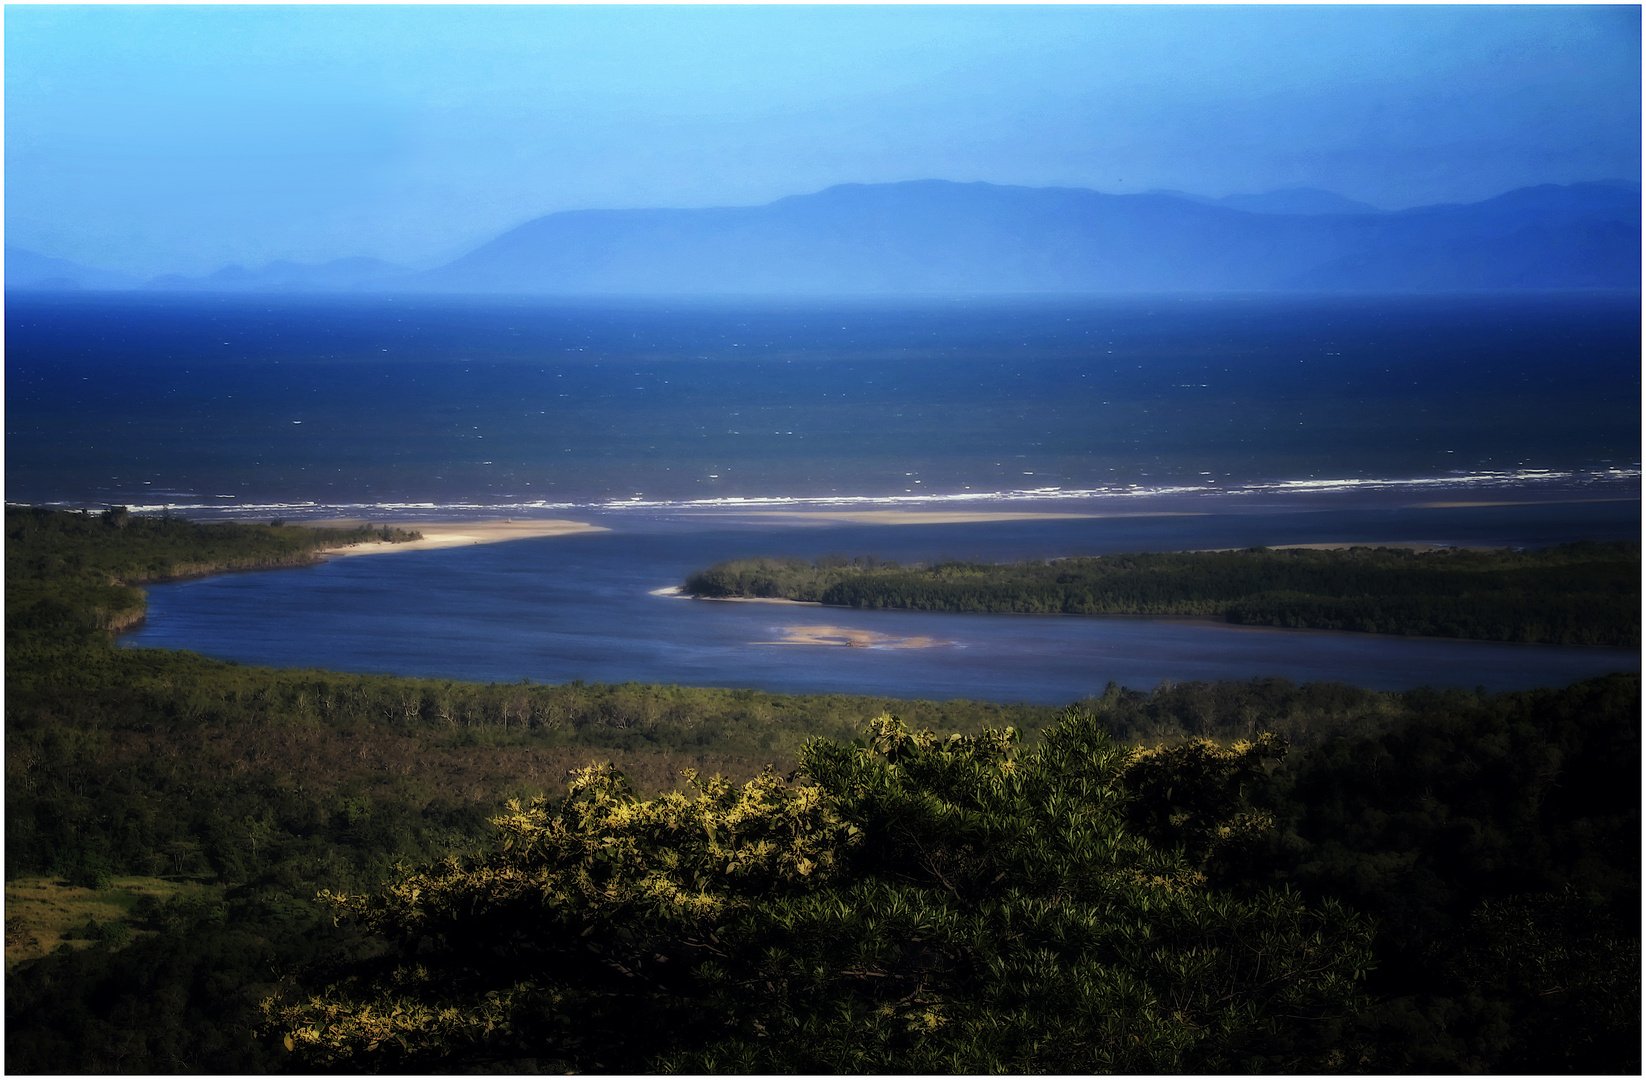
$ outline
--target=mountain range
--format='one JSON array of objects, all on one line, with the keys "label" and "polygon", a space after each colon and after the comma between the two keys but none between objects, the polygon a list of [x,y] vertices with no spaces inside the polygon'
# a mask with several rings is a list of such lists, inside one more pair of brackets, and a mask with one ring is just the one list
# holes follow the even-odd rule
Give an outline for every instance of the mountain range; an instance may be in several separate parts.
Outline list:
[{"label": "mountain range", "polygon": [[1173,191],[1119,196],[1076,188],[1035,188],[929,180],[887,184],[848,184],[759,206],[734,208],[570,211],[544,216],[513,228],[444,266],[417,272],[362,257],[312,266],[281,261],[254,271],[232,266],[202,278],[162,277],[145,283],[7,247],[6,288],[36,290],[134,288],[194,291],[372,292],[569,295],[762,295],[1096,293],[1228,291],[1409,291],[1640,288],[1641,194],[1638,182],[1602,182],[1522,188],[1483,202],[1381,211],[1330,192],[1304,188],[1215,200]]}]

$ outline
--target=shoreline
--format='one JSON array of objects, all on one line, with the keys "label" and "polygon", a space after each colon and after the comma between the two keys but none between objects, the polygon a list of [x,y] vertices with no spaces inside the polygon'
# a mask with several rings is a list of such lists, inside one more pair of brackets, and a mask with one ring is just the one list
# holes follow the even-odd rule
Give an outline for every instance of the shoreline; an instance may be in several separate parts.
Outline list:
[{"label": "shoreline", "polygon": [[300,523],[309,527],[354,527],[361,525],[383,528],[398,528],[422,533],[422,539],[402,542],[375,541],[319,550],[316,554],[324,558],[353,556],[408,551],[421,551],[504,542],[514,540],[610,531],[608,527],[568,520],[554,519],[427,523],[412,521],[365,521],[358,519],[332,519]]},{"label": "shoreline", "polygon": [[845,607],[842,605],[826,605],[820,602],[801,601],[777,597],[709,597],[686,593],[680,585],[648,590],[648,595],[705,602],[760,604],[788,606],[820,607],[825,606]]}]

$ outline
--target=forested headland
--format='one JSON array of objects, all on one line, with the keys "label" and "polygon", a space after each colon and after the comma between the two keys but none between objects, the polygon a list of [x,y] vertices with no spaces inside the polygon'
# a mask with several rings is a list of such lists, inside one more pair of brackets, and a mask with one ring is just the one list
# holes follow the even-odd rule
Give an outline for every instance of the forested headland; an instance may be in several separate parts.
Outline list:
[{"label": "forested headland", "polygon": [[73,622],[94,630],[120,630],[141,619],[145,601],[138,585],[232,571],[307,565],[317,561],[321,550],[372,541],[403,542],[422,538],[419,533],[393,528],[316,528],[288,526],[278,520],[263,524],[225,522],[202,524],[171,516],[132,515],[126,507],[112,507],[96,515],[18,506],[6,506],[6,612],[9,648],[13,626],[38,633]]},{"label": "forested headland", "polygon": [[260,546],[289,538],[297,562],[336,542],[272,526],[153,525],[178,543],[169,560],[147,547],[145,519],[8,511],[7,885],[40,882],[39,895],[99,899],[111,912],[50,940],[26,904],[8,903],[7,1068],[12,1071],[984,1071],[1635,1072],[1639,1070],[1639,676],[1624,673],[1563,688],[1504,694],[1425,690],[1391,693],[1275,679],[1110,689],[1070,709],[652,686],[481,684],[242,666],[183,653],[115,648],[95,590],[280,554]]},{"label": "forested headland", "polygon": [[859,608],[931,611],[1219,617],[1235,624],[1574,645],[1638,646],[1640,642],[1640,545],[1636,542],[1581,542],[1533,550],[1407,549],[1362,546],[1335,550],[1283,549],[1124,554],[999,564],[946,561],[908,567],[867,557],[828,556],[818,559],[750,559],[726,562],[689,576],[683,590],[695,596],[780,598]]}]

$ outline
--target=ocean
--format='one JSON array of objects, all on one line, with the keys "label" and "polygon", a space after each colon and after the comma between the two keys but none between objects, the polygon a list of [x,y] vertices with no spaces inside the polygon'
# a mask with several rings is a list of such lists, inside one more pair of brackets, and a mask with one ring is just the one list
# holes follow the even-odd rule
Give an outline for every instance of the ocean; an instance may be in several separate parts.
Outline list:
[{"label": "ocean", "polygon": [[1638,298],[1614,295],[1343,298],[1229,297],[758,305],[94,294],[7,298],[7,498],[213,515],[335,516],[338,511],[456,507],[510,513],[625,502],[659,505],[734,499],[976,500],[1407,485],[1616,485],[1638,492],[1640,417]]},{"label": "ocean", "polygon": [[[322,567],[154,586],[148,624],[125,640],[250,662],[498,681],[641,681],[1058,703],[1119,683],[1274,675],[1384,686],[1544,686],[1639,664],[1639,653],[1251,630],[1180,621],[917,615],[701,603],[651,595],[708,563],[750,554],[1005,558],[1311,542],[1433,542],[1523,546],[1639,536],[1640,353],[1638,297],[1604,294],[1436,297],[1188,297],[805,303],[475,300],[93,295],[7,298],[7,500],[248,520],[570,518],[606,525],[607,533],[337,560]],[[760,510],[857,508],[1051,510],[1096,515],[1071,521],[895,526],[773,524]],[[787,628],[818,623],[937,639],[927,650],[778,644]]]}]

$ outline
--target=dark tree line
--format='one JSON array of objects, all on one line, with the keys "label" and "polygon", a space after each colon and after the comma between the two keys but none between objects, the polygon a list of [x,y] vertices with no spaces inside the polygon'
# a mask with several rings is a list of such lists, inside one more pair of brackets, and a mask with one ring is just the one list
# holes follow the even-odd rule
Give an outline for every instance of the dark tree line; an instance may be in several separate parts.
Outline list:
[{"label": "dark tree line", "polygon": [[145,603],[140,584],[235,570],[263,569],[311,564],[321,549],[377,540],[395,542],[419,539],[418,533],[386,528],[335,529],[225,522],[201,524],[177,517],[131,515],[125,507],[113,507],[97,515],[9,505],[6,509],[6,625],[27,633],[8,636],[8,653],[23,642],[48,647],[82,639],[87,632],[123,629],[141,619]]},{"label": "dark tree line", "polygon": [[1009,564],[950,562],[910,567],[868,559],[754,559],[724,563],[688,577],[684,590],[698,596],[784,598],[859,608],[967,612],[1217,616],[1238,624],[1563,644],[1632,646],[1639,644],[1640,545],[1628,542],[1581,542],[1531,551],[1411,550],[1363,547],[1335,550],[1300,549],[1128,554]]}]

